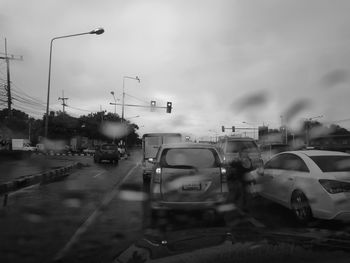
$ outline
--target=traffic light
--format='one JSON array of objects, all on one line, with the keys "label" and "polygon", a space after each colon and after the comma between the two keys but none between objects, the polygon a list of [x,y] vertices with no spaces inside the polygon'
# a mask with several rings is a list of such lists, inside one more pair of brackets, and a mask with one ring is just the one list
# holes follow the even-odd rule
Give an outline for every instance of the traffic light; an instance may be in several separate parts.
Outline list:
[{"label": "traffic light", "polygon": [[235,126],[232,126],[232,132],[235,132]]},{"label": "traffic light", "polygon": [[151,111],[155,111],[156,105],[156,101],[151,101],[150,108],[151,106]]},{"label": "traffic light", "polygon": [[167,102],[166,112],[169,113],[171,113],[172,107],[172,102]]},{"label": "traffic light", "polygon": [[220,127],[222,128],[222,132],[225,132],[225,127],[224,126]]}]

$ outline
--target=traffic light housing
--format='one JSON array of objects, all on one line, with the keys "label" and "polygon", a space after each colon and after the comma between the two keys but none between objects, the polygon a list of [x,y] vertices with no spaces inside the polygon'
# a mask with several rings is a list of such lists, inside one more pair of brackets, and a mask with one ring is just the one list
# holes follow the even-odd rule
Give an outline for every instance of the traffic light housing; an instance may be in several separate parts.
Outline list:
[{"label": "traffic light housing", "polygon": [[172,107],[172,102],[167,102],[166,111],[167,113],[171,113]]},{"label": "traffic light housing", "polygon": [[232,132],[235,132],[235,126],[232,126]]},{"label": "traffic light housing", "polygon": [[151,101],[150,106],[151,111],[155,111],[156,105],[156,101]]},{"label": "traffic light housing", "polygon": [[224,126],[220,127],[222,128],[222,132],[225,132],[225,127]]}]

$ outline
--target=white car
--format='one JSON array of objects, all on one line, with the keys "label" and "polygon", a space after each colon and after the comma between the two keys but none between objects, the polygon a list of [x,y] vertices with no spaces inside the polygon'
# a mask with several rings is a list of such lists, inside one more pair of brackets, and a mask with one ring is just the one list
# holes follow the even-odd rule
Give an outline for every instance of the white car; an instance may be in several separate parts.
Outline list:
[{"label": "white car", "polygon": [[313,150],[305,151],[292,151],[280,153],[271,158],[263,167],[250,173],[250,177],[255,179],[261,196],[278,203],[292,210],[299,222],[304,223],[308,222],[312,217],[323,219],[333,219],[345,221],[350,221],[350,154],[340,152]]}]

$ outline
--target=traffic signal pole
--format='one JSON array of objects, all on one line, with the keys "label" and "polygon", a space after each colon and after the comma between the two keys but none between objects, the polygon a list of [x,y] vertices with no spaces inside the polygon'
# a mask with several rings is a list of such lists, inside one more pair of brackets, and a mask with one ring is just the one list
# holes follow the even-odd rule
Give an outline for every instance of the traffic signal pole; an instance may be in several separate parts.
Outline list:
[{"label": "traffic signal pole", "polygon": [[[153,109],[157,108],[162,109],[169,109],[169,106],[152,106],[144,105],[130,104],[114,103],[110,103],[110,105],[124,105],[124,107],[126,106],[131,107],[135,107],[148,108],[152,109],[153,107]],[[172,107],[171,108],[172,110]]]}]

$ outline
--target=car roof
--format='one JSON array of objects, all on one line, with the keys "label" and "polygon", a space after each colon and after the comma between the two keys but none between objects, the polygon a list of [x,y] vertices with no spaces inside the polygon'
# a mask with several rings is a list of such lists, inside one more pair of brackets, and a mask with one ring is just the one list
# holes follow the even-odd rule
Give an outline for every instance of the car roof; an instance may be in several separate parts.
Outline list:
[{"label": "car roof", "polygon": [[300,150],[296,151],[287,151],[282,153],[292,153],[298,155],[304,154],[305,155],[310,157],[315,156],[350,156],[350,154],[342,152],[337,151],[319,150]]},{"label": "car roof", "polygon": [[248,137],[227,137],[220,139],[220,141],[256,141],[252,138]]},{"label": "car roof", "polygon": [[184,142],[182,143],[176,143],[162,144],[162,148],[216,148],[216,146],[211,144],[205,143],[196,143]]}]

